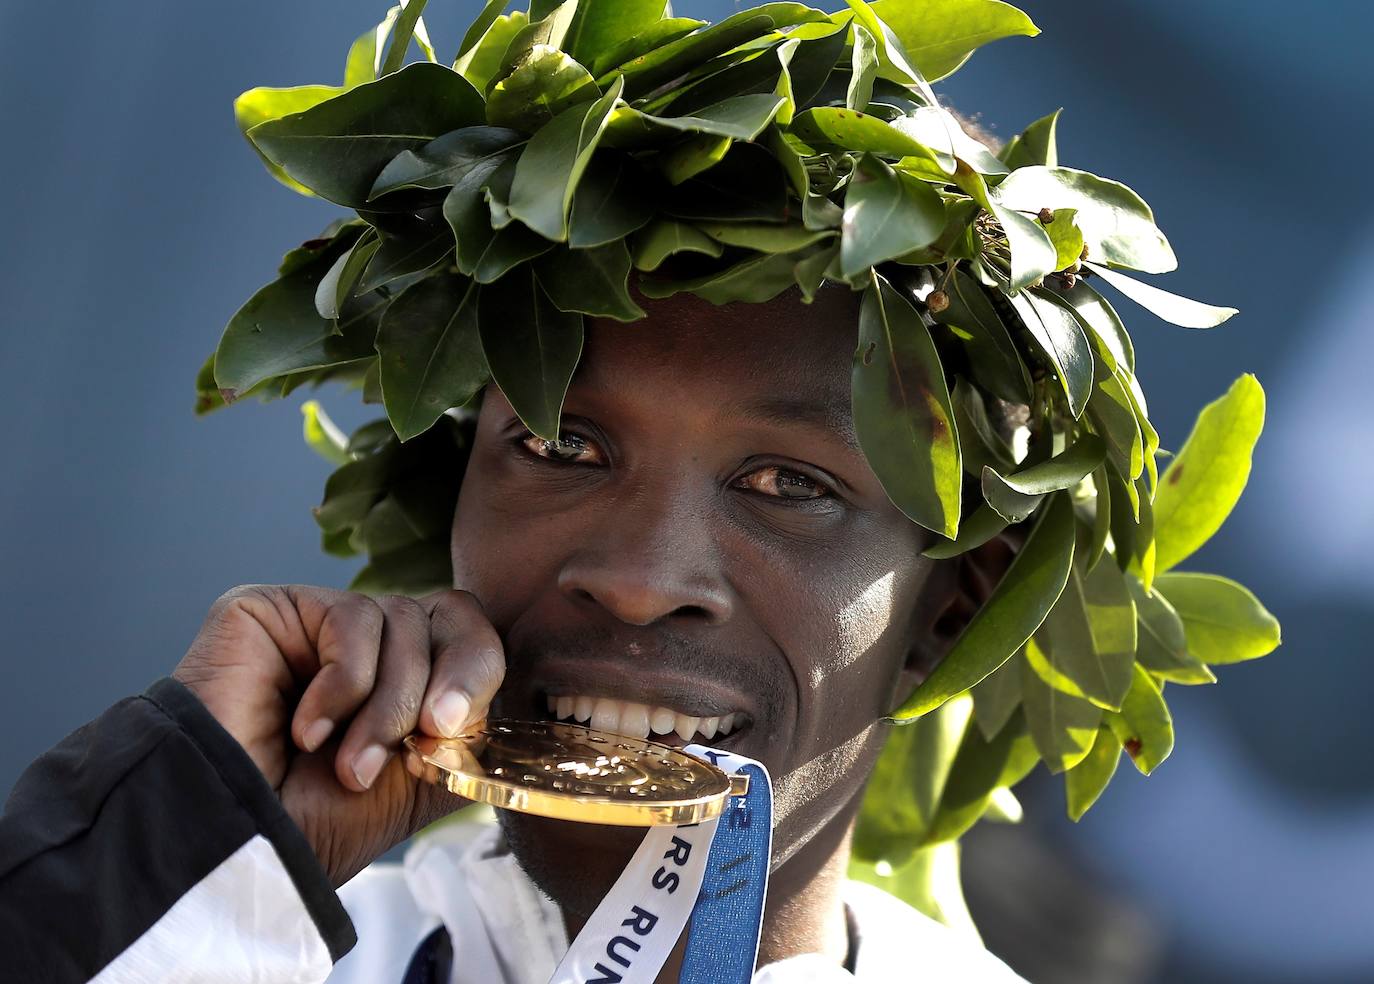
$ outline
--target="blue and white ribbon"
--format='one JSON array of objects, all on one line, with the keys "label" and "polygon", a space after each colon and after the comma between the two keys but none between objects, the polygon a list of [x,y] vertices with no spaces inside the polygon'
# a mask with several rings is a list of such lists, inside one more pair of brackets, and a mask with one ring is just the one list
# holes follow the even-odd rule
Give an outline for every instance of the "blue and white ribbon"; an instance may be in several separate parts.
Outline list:
[{"label": "blue and white ribbon", "polygon": [[771,848],[771,785],[766,768],[748,758],[692,744],[686,752],[716,763],[727,775],[743,771],[751,777],[747,795],[732,797],[721,818],[699,824],[650,828],[621,876],[587,922],[556,970],[549,984],[652,984],[691,917],[691,922],[681,984],[748,984],[757,955]]}]

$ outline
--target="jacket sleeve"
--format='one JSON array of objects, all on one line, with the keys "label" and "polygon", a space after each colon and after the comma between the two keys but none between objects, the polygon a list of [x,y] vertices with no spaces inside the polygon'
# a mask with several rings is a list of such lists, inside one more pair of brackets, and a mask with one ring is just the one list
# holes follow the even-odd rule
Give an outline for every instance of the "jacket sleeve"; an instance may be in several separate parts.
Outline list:
[{"label": "jacket sleeve", "polygon": [[310,847],[250,758],[190,691],[174,680],[162,679],[140,696],[121,701],[35,761],[15,784],[0,820],[0,982],[139,984],[148,982],[294,984],[324,981],[334,963],[356,943],[355,930]]}]

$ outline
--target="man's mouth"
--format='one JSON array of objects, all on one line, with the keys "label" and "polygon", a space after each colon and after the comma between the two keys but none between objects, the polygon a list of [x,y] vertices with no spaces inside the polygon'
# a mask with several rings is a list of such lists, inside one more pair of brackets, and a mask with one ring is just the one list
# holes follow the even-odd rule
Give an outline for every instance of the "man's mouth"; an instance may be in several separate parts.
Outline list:
[{"label": "man's mouth", "polygon": [[734,711],[712,716],[694,716],[666,707],[610,698],[583,695],[547,694],[547,710],[555,720],[585,724],[596,730],[675,745],[716,740],[745,729],[749,722],[744,711]]}]

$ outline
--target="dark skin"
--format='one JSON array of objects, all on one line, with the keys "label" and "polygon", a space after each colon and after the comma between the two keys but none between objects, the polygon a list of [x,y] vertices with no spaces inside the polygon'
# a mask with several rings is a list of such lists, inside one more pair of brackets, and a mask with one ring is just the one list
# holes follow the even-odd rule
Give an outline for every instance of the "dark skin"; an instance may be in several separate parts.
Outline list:
[{"label": "dark skin", "polygon": [[[638,701],[691,714],[742,712],[745,725],[717,744],[764,762],[774,783],[774,859],[759,965],[809,951],[845,959],[847,940],[841,892],[853,818],[886,729],[881,722],[947,649],[1009,556],[1001,543],[955,561],[935,562],[919,556],[933,538],[891,504],[849,432],[849,370],[857,333],[857,295],[834,288],[808,306],[789,293],[764,304],[711,305],[689,296],[642,302],[650,317],[631,324],[590,320],[582,359],[563,406],[563,443],[553,447],[528,434],[497,387],[487,388],[453,526],[454,589],[415,602],[300,587],[236,589],[220,601],[178,672],[262,767],[337,883],[458,801],[410,778],[394,754],[405,732],[449,734],[489,709],[493,715],[546,717],[545,694],[574,693]],[[561,907],[570,933],[576,932],[622,870],[640,833],[502,813],[502,824],[522,866]],[[358,765],[373,745],[391,756],[377,773]],[[677,953],[659,980],[676,980]],[[276,738],[289,726],[293,748]]]}]

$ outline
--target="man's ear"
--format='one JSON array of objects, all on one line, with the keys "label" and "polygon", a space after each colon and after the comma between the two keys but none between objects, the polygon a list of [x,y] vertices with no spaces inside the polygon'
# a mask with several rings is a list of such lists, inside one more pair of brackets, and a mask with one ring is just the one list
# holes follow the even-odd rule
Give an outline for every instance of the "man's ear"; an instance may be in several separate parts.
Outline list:
[{"label": "man's ear", "polygon": [[1025,538],[1022,531],[1010,528],[982,545],[948,560],[937,561],[928,581],[912,625],[912,639],[903,681],[914,688],[942,661],[975,614],[982,608],[1008,569]]}]

